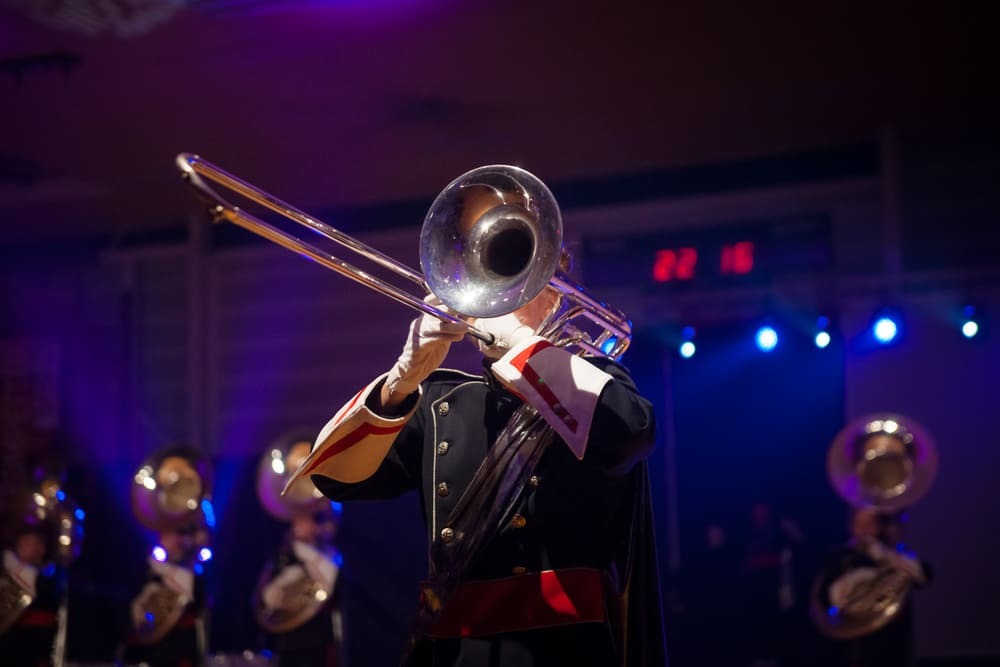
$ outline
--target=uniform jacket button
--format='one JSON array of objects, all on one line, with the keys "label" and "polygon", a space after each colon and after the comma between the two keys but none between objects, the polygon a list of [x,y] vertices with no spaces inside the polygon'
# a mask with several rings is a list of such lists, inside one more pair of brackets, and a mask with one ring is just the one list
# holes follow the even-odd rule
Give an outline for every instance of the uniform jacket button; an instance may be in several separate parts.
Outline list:
[{"label": "uniform jacket button", "polygon": [[450,491],[449,487],[447,482],[440,482],[437,486],[437,494],[441,497],[445,497],[449,495]]},{"label": "uniform jacket button", "polygon": [[512,568],[512,574],[516,575],[520,575],[526,573],[527,569],[525,567],[521,566],[516,566]]},{"label": "uniform jacket button", "polygon": [[446,441],[441,441],[437,446],[437,454],[440,456],[444,456],[448,451],[451,445]]},{"label": "uniform jacket button", "polygon": [[531,475],[528,481],[530,486],[533,488],[537,488],[540,483],[540,478],[536,475]]},{"label": "uniform jacket button", "polygon": [[446,401],[442,401],[438,406],[438,414],[442,416],[446,416],[450,410],[450,404]]},{"label": "uniform jacket button", "polygon": [[511,526],[514,528],[522,528],[526,525],[527,521],[524,516],[519,514],[515,514],[511,519]]},{"label": "uniform jacket button", "polygon": [[446,527],[441,530],[440,535],[442,541],[446,544],[452,542],[455,536],[454,530],[450,527]]}]

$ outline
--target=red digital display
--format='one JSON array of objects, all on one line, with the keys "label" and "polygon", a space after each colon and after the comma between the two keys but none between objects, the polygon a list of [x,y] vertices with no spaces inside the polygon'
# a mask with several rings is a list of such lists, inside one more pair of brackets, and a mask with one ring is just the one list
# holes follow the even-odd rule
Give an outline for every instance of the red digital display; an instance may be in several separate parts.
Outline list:
[{"label": "red digital display", "polygon": [[726,275],[744,275],[748,274],[752,271],[754,264],[754,243],[749,241],[740,242],[723,245],[720,254],[719,269],[721,274]]},{"label": "red digital display", "polygon": [[695,278],[698,258],[697,250],[692,247],[681,247],[683,248],[657,250],[655,254],[652,275],[654,281],[661,283],[690,280]]},{"label": "red digital display", "polygon": [[[662,283],[689,281],[697,278],[699,253],[696,247],[680,247],[677,248],[655,250],[652,272],[653,282]],[[714,249],[712,253],[717,249],[718,267],[718,275],[746,275],[752,272],[754,265],[754,243],[749,240],[740,242],[728,243]]]}]

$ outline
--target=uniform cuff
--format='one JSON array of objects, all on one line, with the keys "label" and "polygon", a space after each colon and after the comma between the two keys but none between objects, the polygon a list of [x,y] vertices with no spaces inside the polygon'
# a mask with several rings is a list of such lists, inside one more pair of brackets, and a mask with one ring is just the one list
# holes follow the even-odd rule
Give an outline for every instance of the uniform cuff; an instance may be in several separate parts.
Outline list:
[{"label": "uniform cuff", "polygon": [[603,387],[614,378],[584,359],[552,344],[543,337],[533,336],[514,347],[492,365],[492,369],[502,384],[536,409],[568,445],[578,460],[584,457],[594,412]]},{"label": "uniform cuff", "polygon": [[379,390],[387,374],[383,374],[360,391],[338,411],[320,432],[310,454],[286,483],[284,494],[296,480],[307,475],[319,474],[341,482],[350,483],[362,481],[373,475],[384,459],[399,432],[415,412],[419,401],[414,399],[408,411],[401,415],[392,417],[378,415],[368,407],[367,400],[372,393]]}]

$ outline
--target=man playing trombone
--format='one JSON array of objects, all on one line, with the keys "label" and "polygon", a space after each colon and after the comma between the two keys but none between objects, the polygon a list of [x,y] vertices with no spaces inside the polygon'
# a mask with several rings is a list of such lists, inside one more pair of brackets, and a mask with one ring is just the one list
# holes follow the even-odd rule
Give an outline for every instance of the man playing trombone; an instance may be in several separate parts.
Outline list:
[{"label": "man playing trombone", "polygon": [[[513,313],[473,322],[496,338],[492,345],[480,345],[485,356],[483,376],[438,369],[453,342],[463,339],[467,328],[425,314],[413,321],[401,355],[391,369],[359,392],[321,431],[311,454],[296,475],[310,475],[325,495],[340,501],[393,497],[413,489],[421,493],[432,546],[431,576],[423,592],[415,642],[408,665],[552,665],[664,664],[658,590],[634,579],[655,576],[648,521],[629,538],[647,499],[643,461],[653,447],[652,405],[639,395],[626,369],[610,359],[577,357],[533,333],[560,298],[548,287],[538,297]],[[524,403],[531,405],[558,436],[529,470],[506,461],[495,445],[516,409]],[[641,588],[656,602],[643,610],[644,618],[627,618],[629,574],[633,579],[632,596]],[[476,494],[487,497],[497,516],[477,512],[476,520],[463,523],[462,508],[476,507]],[[452,549],[474,539],[482,547],[460,558],[449,557]],[[515,487],[515,493],[496,494],[497,488]],[[495,505],[509,502],[506,512]]]}]

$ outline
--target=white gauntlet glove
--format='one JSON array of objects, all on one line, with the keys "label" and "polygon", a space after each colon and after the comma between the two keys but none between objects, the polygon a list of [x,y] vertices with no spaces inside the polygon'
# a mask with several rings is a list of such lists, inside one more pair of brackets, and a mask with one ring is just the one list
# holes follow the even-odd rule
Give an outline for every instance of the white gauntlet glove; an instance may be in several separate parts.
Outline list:
[{"label": "white gauntlet glove", "polygon": [[[385,382],[389,391],[395,393],[411,394],[416,391],[420,383],[439,367],[446,357],[451,344],[461,340],[467,332],[467,325],[449,323],[427,314],[423,314],[411,323],[408,336],[401,355],[389,372]],[[429,295],[423,301],[444,311],[448,311],[434,295]]]},{"label": "white gauntlet glove", "polygon": [[494,344],[488,346],[481,341],[477,341],[480,350],[488,359],[495,360],[499,359],[508,351],[534,334],[534,329],[522,322],[512,312],[498,317],[477,319],[472,323],[476,328],[491,334],[496,338]]}]

